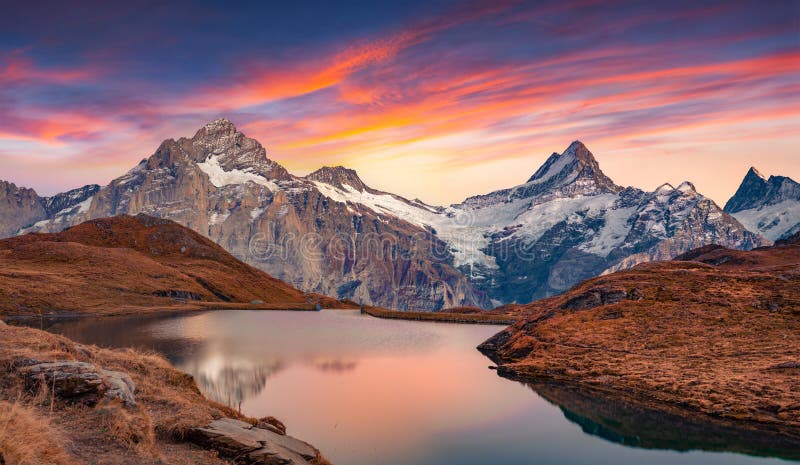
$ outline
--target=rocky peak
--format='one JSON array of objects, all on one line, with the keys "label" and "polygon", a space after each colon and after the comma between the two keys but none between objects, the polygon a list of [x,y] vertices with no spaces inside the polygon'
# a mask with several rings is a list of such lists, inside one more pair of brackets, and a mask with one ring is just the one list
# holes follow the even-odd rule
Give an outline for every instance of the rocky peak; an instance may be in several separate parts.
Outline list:
[{"label": "rocky peak", "polygon": [[100,190],[100,186],[96,184],[91,184],[49,197],[43,199],[43,203],[48,215],[53,215],[67,208],[69,208],[87,200]]},{"label": "rocky peak", "polygon": [[790,178],[782,176],[770,176],[768,179],[755,168],[751,167],[734,195],[725,205],[724,212],[734,213],[767,205],[772,205],[787,200],[800,200],[800,185]]},{"label": "rocky peak", "polygon": [[525,184],[514,189],[511,195],[515,197],[528,197],[546,194],[561,196],[592,195],[602,193],[616,193],[623,190],[603,173],[593,155],[583,143],[576,140],[561,154],[553,153],[545,162],[528,180]]},{"label": "rocky peak", "polygon": [[41,198],[33,189],[17,186],[13,183],[4,181],[0,181],[0,237],[6,237],[13,234],[20,228],[29,225],[46,217],[46,212]]},{"label": "rocky peak", "polygon": [[334,186],[341,189],[346,189],[345,186],[349,186],[357,191],[362,192],[369,189],[360,178],[355,170],[349,169],[341,166],[329,167],[325,166],[313,172],[306,176],[307,179],[324,183]]},{"label": "rocky peak", "polygon": [[0,180],[0,196],[5,197],[23,198],[30,197],[39,197],[34,190],[29,188],[23,187],[18,187],[15,183],[6,181]]},{"label": "rocky peak", "polygon": [[658,194],[667,194],[673,192],[676,188],[669,183],[664,183],[662,184],[656,188],[654,192]]},{"label": "rocky peak", "polygon": [[[198,130],[191,139],[183,138],[176,141],[172,139],[165,140],[143,166],[145,170],[167,168],[174,173],[176,168],[185,169],[195,165],[205,172],[217,187],[232,183],[239,179],[244,180],[257,178],[264,183],[275,180],[289,180],[293,177],[279,164],[269,159],[263,146],[257,141],[244,135],[228,119],[220,118],[209,123]],[[132,176],[141,174],[139,165],[122,178],[128,179]]]},{"label": "rocky peak", "polygon": [[238,131],[234,124],[226,118],[219,118],[208,123],[196,133],[195,138],[202,133],[205,135],[217,135],[217,136],[237,133]]},{"label": "rocky peak", "polygon": [[221,118],[207,124],[197,132],[191,141],[193,149],[194,160],[199,163],[207,163],[213,169],[219,168],[222,172],[239,172],[262,176],[270,180],[287,180],[292,176],[279,164],[267,158],[266,149],[256,140],[248,137],[238,130],[228,119]]},{"label": "rocky peak", "polygon": [[688,181],[684,181],[675,189],[685,194],[697,194],[697,191],[695,186],[692,182]]}]

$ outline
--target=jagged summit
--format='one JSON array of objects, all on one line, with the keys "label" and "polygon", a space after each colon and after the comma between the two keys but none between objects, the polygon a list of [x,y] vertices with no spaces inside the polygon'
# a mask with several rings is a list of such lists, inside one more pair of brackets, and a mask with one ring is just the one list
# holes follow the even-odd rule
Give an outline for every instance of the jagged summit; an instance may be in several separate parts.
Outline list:
[{"label": "jagged summit", "polygon": [[581,141],[577,140],[571,143],[565,151],[560,154],[554,152],[545,162],[528,180],[525,184],[515,189],[512,195],[516,197],[528,197],[549,192],[563,196],[586,195],[607,192],[615,193],[623,190],[603,173],[593,155]]},{"label": "jagged summit", "polygon": [[229,120],[225,118],[219,118],[208,123],[196,133],[204,132],[207,134],[232,133],[238,132],[238,130],[234,124]]},{"label": "jagged summit", "polygon": [[773,205],[786,200],[800,200],[800,185],[789,177],[771,175],[767,178],[755,168],[751,166],[734,195],[725,205],[724,212],[733,213],[769,205]]},{"label": "jagged summit", "polygon": [[695,185],[691,182],[687,180],[687,181],[682,182],[676,189],[677,190],[686,193],[696,193],[697,191]]},{"label": "jagged summit", "polygon": [[753,166],[751,166],[746,175],[746,177],[750,176],[754,176],[762,179],[765,180],[767,179],[765,175],[764,175]]},{"label": "jagged summit", "polygon": [[658,193],[671,192],[675,190],[675,187],[673,186],[669,183],[664,183],[662,184],[656,188],[654,192]]},{"label": "jagged summit", "polygon": [[345,186],[349,186],[354,189],[361,192],[370,189],[360,178],[355,170],[349,169],[342,166],[337,166],[331,167],[325,166],[306,176],[306,179],[325,183],[345,190]]},{"label": "jagged summit", "polygon": [[750,230],[761,234],[768,239],[773,241],[788,237],[800,230],[800,185],[789,177],[772,175],[767,178],[753,167],[751,167],[734,195],[725,205],[724,211],[731,214],[746,227]]}]

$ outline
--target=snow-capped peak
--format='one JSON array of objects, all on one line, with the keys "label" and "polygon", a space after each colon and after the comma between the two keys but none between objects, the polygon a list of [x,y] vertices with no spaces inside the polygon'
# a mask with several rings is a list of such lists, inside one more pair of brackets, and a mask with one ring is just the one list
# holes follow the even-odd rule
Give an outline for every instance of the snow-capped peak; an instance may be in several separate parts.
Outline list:
[{"label": "snow-capped peak", "polygon": [[229,130],[237,131],[235,125],[229,120],[225,118],[219,118],[206,124],[203,129],[208,132],[231,131]]},{"label": "snow-capped peak", "polygon": [[560,154],[554,152],[545,162],[530,178],[525,185],[515,188],[514,194],[523,194],[524,196],[539,195],[544,193],[557,191],[564,195],[588,195],[603,192],[617,192],[622,189],[603,173],[593,155],[583,143],[577,140],[572,142],[566,150]]},{"label": "snow-capped peak", "polygon": [[686,193],[697,193],[696,189],[693,183],[689,181],[684,181],[675,189],[677,190]]},{"label": "snow-capped peak", "polygon": [[344,186],[349,186],[358,191],[362,192],[369,189],[360,178],[355,170],[349,169],[342,166],[337,166],[331,167],[325,166],[313,172],[306,176],[307,179],[324,183],[340,188],[344,188]]},{"label": "snow-capped peak", "polygon": [[534,183],[539,184],[544,183],[568,169],[572,171],[584,164],[595,162],[594,158],[582,142],[578,141],[573,141],[567,149],[561,154],[553,153],[545,162],[529,179],[526,183]]},{"label": "snow-capped peak", "polygon": [[663,184],[657,187],[654,192],[657,193],[670,193],[674,191],[675,189],[676,188],[669,183],[663,183]]}]

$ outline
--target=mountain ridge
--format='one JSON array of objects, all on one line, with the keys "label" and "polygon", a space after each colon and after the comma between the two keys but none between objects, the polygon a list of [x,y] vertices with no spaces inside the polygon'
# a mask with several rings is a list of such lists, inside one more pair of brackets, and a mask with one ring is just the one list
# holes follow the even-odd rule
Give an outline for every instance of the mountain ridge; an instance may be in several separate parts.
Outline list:
[{"label": "mountain ridge", "polygon": [[[397,309],[430,310],[461,306],[488,307],[504,303],[523,302],[561,292],[580,280],[644,261],[669,258],[692,248],[714,242],[744,249],[766,244],[687,183],[650,192],[618,186],[603,173],[593,154],[578,140],[560,154],[554,154],[522,185],[472,197],[448,207],[434,206],[368,187],[353,169],[326,166],[304,177],[295,176],[269,157],[259,142],[244,135],[227,119],[217,119],[200,128],[192,138],[166,139],[150,157],[97,191],[68,214],[37,221],[34,226],[18,232],[53,231],[93,218],[141,213],[170,218],[209,237],[241,259],[305,290]],[[308,247],[298,242],[315,236],[320,243]]]},{"label": "mountain ridge", "polygon": [[788,177],[771,175],[767,178],[754,167],[750,167],[736,192],[726,204],[723,210],[732,215],[749,229],[758,232],[771,241],[785,239],[800,230],[800,184]]},{"label": "mountain ridge", "polygon": [[283,308],[313,308],[314,303],[322,301],[324,305],[347,305],[300,291],[262,271],[240,262],[211,240],[170,220],[140,214],[135,216],[124,215],[87,221],[57,233],[29,234],[0,240],[0,259],[3,277],[0,281],[0,314],[51,314],[141,312],[159,309],[192,309],[229,306],[260,308],[266,305],[277,305]]}]

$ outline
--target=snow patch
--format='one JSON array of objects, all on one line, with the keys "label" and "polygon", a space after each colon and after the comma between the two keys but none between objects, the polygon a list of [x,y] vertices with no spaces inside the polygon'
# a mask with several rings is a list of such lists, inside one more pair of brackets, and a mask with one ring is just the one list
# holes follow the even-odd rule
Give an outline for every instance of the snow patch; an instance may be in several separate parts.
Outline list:
[{"label": "snow patch", "polygon": [[260,175],[250,172],[251,168],[244,170],[234,169],[226,172],[219,163],[219,156],[211,154],[203,163],[197,163],[197,166],[206,174],[213,185],[218,188],[230,185],[242,185],[251,182],[267,187],[272,191],[278,190],[277,184]]},{"label": "snow patch", "polygon": [[786,200],[775,204],[753,209],[745,210],[732,214],[743,226],[752,232],[760,234],[772,242],[779,239],[797,225],[800,221],[800,201],[792,200]]}]

